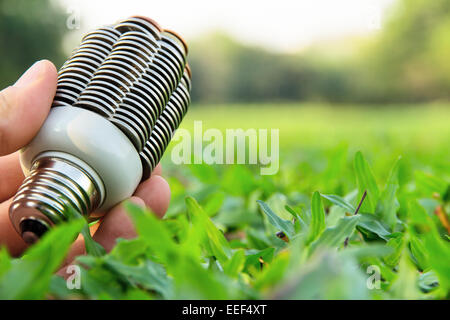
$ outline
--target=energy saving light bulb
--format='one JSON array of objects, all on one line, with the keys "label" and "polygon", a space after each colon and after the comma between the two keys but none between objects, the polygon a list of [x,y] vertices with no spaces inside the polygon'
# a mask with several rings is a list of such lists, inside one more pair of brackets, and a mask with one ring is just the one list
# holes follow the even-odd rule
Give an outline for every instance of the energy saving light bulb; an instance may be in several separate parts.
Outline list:
[{"label": "energy saving light bulb", "polygon": [[21,150],[20,161],[26,178],[14,198],[10,207],[10,218],[15,228],[28,244],[38,240],[51,226],[67,219],[66,210],[70,206],[91,219],[96,218],[121,201],[131,196],[140,182],[148,178],[162,156],[174,133],[186,113],[190,102],[191,72],[186,62],[187,46],[183,39],[174,32],[162,29],[155,21],[144,17],[132,17],[112,25],[100,28],[85,35],[79,46],[59,70],[57,89],[49,116],[35,138]]}]

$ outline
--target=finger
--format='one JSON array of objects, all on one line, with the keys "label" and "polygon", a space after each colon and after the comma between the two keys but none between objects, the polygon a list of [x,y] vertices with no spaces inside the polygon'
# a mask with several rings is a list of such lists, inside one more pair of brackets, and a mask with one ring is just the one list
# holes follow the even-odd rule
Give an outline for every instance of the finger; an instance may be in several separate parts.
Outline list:
[{"label": "finger", "polygon": [[36,63],[26,71],[18,81],[12,86],[8,87],[0,92],[0,155],[9,154],[19,149],[28,143],[36,134],[39,129],[42,125],[49,111],[56,90],[57,74],[55,66],[49,61],[43,60]]},{"label": "finger", "polygon": [[0,157],[0,202],[1,202],[13,196],[16,192],[24,179],[24,175],[21,168],[19,160],[19,151],[14,153],[6,156]]},{"label": "finger", "polygon": [[161,218],[163,217],[169,205],[171,195],[169,186],[166,180],[162,177],[158,175],[152,175],[151,177],[139,185],[134,194],[136,196],[140,198],[144,201],[146,206],[156,215]]},{"label": "finger", "polygon": [[19,256],[28,246],[14,228],[9,218],[9,214],[8,212],[12,199],[0,203],[0,247],[5,246],[10,254],[15,257]]},{"label": "finger", "polygon": [[162,167],[160,163],[158,163],[158,164],[154,169],[152,172],[152,175],[157,175],[162,176]]},{"label": "finger", "polygon": [[[106,214],[93,237],[94,240],[100,244],[109,252],[114,246],[118,238],[130,239],[136,237],[136,231],[131,218],[124,207],[122,202]],[[145,205],[144,200],[134,196],[128,200],[144,208]]]}]

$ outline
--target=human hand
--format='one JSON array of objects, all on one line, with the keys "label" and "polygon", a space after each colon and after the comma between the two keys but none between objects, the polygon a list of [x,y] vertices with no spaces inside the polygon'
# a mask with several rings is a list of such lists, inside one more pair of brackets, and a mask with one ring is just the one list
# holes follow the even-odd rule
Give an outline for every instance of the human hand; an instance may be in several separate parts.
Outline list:
[{"label": "human hand", "polygon": [[[26,71],[16,83],[0,92],[0,246],[6,246],[12,256],[19,256],[28,246],[15,230],[10,221],[8,210],[13,197],[24,179],[19,160],[19,154],[18,150],[28,144],[37,133],[47,117],[56,90],[57,78],[57,72],[55,66],[49,61],[44,60],[37,62]],[[120,203],[110,210],[90,232],[94,232],[93,238],[109,252],[114,246],[117,238],[135,238],[135,229],[131,220]],[[150,178],[140,184],[133,195],[129,200],[139,205],[149,207],[157,216],[162,217],[166,211],[170,200],[170,190],[167,182],[161,175],[161,166],[157,165]],[[84,241],[80,235],[73,245],[66,259],[65,265],[69,264],[75,257],[85,253]]]}]

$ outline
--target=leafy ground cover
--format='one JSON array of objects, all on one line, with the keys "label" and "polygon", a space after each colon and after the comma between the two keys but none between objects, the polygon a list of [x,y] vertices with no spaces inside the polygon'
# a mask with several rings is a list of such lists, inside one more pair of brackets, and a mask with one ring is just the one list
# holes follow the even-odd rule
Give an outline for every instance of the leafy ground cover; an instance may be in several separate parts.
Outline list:
[{"label": "leafy ground cover", "polygon": [[[84,219],[74,219],[55,228],[20,258],[12,259],[4,248],[0,250],[0,298],[13,299],[31,298],[144,299],[392,299],[450,299],[450,188],[450,154],[448,150],[450,143],[450,109],[447,104],[410,107],[359,108],[353,106],[301,105],[237,105],[193,107],[182,125],[191,129],[195,120],[202,120],[205,128],[278,128],[280,132],[280,171],[274,176],[261,176],[257,165],[172,165],[168,151],[163,162],[172,191],[172,202],[165,219],[159,220],[150,213],[130,204],[126,207],[137,225],[138,239],[120,241],[108,255],[90,240]],[[80,231],[87,239],[88,255],[77,258],[81,268],[81,289],[68,290],[65,280],[53,274],[63,259],[71,243]]]}]

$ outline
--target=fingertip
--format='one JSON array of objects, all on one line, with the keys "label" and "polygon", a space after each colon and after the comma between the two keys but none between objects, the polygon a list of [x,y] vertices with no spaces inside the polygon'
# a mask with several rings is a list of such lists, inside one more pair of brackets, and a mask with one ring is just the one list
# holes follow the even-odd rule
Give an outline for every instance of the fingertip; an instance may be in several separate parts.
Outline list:
[{"label": "fingertip", "polygon": [[36,134],[44,122],[48,114],[56,91],[57,79],[57,74],[55,66],[49,60],[43,60],[36,63],[26,71],[14,85],[7,88],[0,92],[0,155],[8,154],[18,150],[27,144]]},{"label": "fingertip", "polygon": [[145,204],[144,200],[137,196],[133,196],[128,199],[128,201],[129,201],[139,206],[144,207],[145,207]]},{"label": "fingertip", "polygon": [[[44,79],[52,83],[55,83],[55,88],[56,86],[57,74],[57,70],[54,64],[50,61],[45,59],[36,62],[29,68],[25,71],[21,77],[16,81],[13,87],[17,88],[21,88],[26,87],[30,85],[34,82],[38,82]],[[56,81],[50,81],[54,79]]]},{"label": "fingertip", "polygon": [[159,217],[162,218],[166,212],[168,208],[170,201],[171,194],[169,185],[167,181],[161,176],[155,175],[150,178],[139,185],[134,195],[138,197],[144,201],[146,206],[150,208],[152,212]]},{"label": "fingertip", "polygon": [[162,176],[162,168],[161,163],[157,163],[159,164],[156,166],[152,172],[152,175],[157,175]]}]

